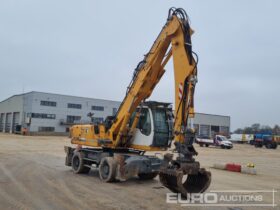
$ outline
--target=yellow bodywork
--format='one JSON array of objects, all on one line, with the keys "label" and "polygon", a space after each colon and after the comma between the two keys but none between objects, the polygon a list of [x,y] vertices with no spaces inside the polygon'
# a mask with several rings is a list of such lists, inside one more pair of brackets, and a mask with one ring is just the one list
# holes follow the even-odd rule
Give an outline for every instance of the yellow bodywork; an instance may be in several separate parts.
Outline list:
[{"label": "yellow bodywork", "polygon": [[[99,125],[100,132],[98,133],[100,134],[95,134],[94,130],[94,126],[90,124],[86,124],[88,125],[76,125],[72,126],[70,130],[71,142],[73,144],[88,145],[86,146],[99,147],[103,145],[97,140],[101,139],[105,139],[106,135],[105,134],[105,128],[103,124]],[[110,143],[106,143],[106,146],[110,147],[111,145],[112,147],[112,142]]]},{"label": "yellow bodywork", "polygon": [[[87,125],[76,125],[71,127],[70,131],[71,139],[71,143],[74,144],[84,145],[94,147],[103,147],[101,146],[108,147],[113,147],[112,141],[111,141],[107,139],[109,141],[104,141],[106,138],[105,132],[105,128],[103,125],[104,131],[102,134],[95,134],[93,125],[89,124]],[[150,151],[160,151],[165,149],[167,148],[157,147],[153,147],[149,146],[132,144],[130,148],[141,150]]]},{"label": "yellow bodywork", "polygon": [[[109,147],[113,148],[126,147],[151,151],[166,149],[164,148],[154,147],[150,146],[134,145],[133,142],[128,145],[127,144],[132,135],[138,121],[136,116],[132,125],[133,126],[129,127],[129,121],[132,114],[141,103],[151,95],[155,87],[160,80],[165,71],[164,68],[169,59],[173,57],[175,85],[175,106],[174,135],[175,141],[183,142],[184,138],[184,130],[187,124],[187,118],[194,118],[193,96],[196,77],[196,63],[191,53],[189,56],[186,51],[185,34],[182,27],[182,21],[174,14],[167,22],[161,31],[149,52],[145,57],[142,65],[140,65],[136,75],[119,109],[115,120],[110,128],[106,132],[104,124],[99,124],[99,133],[95,133],[94,125],[74,125],[70,130],[72,140],[70,141],[74,144],[85,145],[93,147]],[[189,28],[189,35],[193,34],[193,30]],[[180,93],[180,87],[184,92],[185,94]],[[188,105],[182,106],[182,102]],[[191,43],[186,43],[190,45]]]}]

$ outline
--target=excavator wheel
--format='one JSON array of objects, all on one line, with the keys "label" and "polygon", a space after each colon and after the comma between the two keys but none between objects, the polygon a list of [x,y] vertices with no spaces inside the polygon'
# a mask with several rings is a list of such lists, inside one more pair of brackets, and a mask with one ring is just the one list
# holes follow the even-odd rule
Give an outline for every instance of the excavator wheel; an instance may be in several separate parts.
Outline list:
[{"label": "excavator wheel", "polygon": [[89,173],[89,172],[91,168],[88,167],[83,164],[85,164],[84,161],[84,154],[80,152],[75,152],[72,158],[72,164],[71,162],[73,172],[77,174],[85,173]]},{"label": "excavator wheel", "polygon": [[209,187],[211,180],[211,173],[207,171],[203,168],[200,168],[197,174],[192,174],[186,175],[183,171],[179,169],[169,168],[170,169],[166,169],[163,173],[162,170],[159,174],[160,181],[164,186],[170,190],[175,193],[181,193],[182,197],[187,198],[189,193],[202,193]]},{"label": "excavator wheel", "polygon": [[158,174],[158,172],[155,172],[151,173],[139,173],[138,176],[140,180],[150,180],[155,178]]},{"label": "excavator wheel", "polygon": [[112,157],[103,157],[101,160],[99,167],[99,175],[101,180],[105,182],[114,182],[116,177],[117,163],[117,161]]}]

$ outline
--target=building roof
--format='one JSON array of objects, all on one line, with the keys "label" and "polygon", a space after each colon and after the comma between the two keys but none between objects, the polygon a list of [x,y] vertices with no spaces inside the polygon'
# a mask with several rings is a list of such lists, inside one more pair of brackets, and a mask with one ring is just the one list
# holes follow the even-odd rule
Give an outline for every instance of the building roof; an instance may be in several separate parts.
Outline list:
[{"label": "building roof", "polygon": [[229,117],[230,119],[230,116],[229,115],[225,115],[213,114],[205,113],[195,112],[195,114],[208,115],[212,116],[225,117]]},{"label": "building roof", "polygon": [[48,94],[62,96],[73,97],[85,99],[96,100],[101,100],[114,102],[118,103],[122,103],[119,101],[117,101],[105,99],[95,98],[85,97],[70,95],[63,94],[53,93],[44,92],[36,91],[32,91],[28,92],[20,94],[16,94],[9,97],[0,102],[1,103],[10,99],[11,98],[15,97],[20,96],[36,93],[43,94]]}]

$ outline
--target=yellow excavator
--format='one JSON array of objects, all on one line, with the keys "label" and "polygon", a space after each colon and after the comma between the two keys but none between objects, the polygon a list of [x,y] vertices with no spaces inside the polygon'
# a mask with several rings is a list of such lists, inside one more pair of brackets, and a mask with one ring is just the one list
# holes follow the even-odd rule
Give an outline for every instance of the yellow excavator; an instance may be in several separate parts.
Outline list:
[{"label": "yellow excavator", "polygon": [[[99,169],[100,179],[105,182],[112,182],[116,180],[125,180],[136,175],[141,179],[154,179],[158,174],[161,183],[173,192],[180,193],[185,197],[190,193],[202,193],[209,187],[211,180],[211,173],[200,167],[199,163],[193,158],[198,154],[193,146],[195,138],[195,132],[193,124],[194,112],[194,92],[197,81],[197,55],[193,52],[191,38],[193,31],[190,26],[188,16],[182,8],[170,8],[167,21],[149,51],[135,69],[132,80],[127,89],[126,94],[115,116],[106,117],[105,123],[73,125],[70,130],[71,143],[78,145],[74,147],[65,147],[66,157],[66,166],[72,166],[73,173],[88,173],[93,165]],[[170,104],[146,100],[151,94],[165,72],[164,66],[173,57],[175,86],[175,102],[174,113]],[[171,153],[167,153],[161,158],[156,155],[146,155],[146,151],[164,151],[170,148],[172,140],[176,149]]]}]

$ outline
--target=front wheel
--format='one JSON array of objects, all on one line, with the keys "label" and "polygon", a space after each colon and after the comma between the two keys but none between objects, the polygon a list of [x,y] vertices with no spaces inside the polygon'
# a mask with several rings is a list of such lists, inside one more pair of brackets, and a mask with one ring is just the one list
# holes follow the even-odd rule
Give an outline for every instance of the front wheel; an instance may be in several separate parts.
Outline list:
[{"label": "front wheel", "polygon": [[115,181],[116,176],[117,162],[113,157],[104,157],[103,159],[102,157],[99,167],[99,175],[101,180],[105,182],[111,182]]}]

